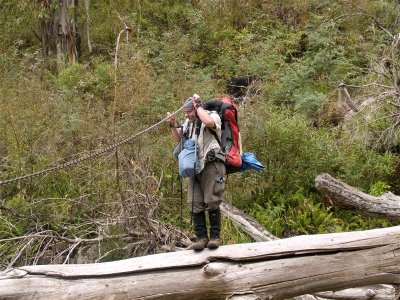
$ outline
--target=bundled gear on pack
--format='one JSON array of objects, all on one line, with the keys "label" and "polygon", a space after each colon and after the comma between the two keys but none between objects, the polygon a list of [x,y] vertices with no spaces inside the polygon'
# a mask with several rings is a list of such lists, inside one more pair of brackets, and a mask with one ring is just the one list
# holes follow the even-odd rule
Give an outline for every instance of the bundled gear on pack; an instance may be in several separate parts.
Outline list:
[{"label": "bundled gear on pack", "polygon": [[260,171],[265,169],[265,167],[259,162],[254,154],[250,152],[244,152],[242,156],[242,164],[239,170],[241,172],[243,172],[249,170],[258,170]]}]

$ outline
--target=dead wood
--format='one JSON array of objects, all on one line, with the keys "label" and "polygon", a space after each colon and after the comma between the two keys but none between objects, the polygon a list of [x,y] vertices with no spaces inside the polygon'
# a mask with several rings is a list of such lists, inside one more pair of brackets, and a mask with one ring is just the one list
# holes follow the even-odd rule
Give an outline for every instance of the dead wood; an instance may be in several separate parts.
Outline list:
[{"label": "dead wood", "polygon": [[234,296],[250,296],[254,299],[285,299],[303,294],[378,284],[394,284],[400,282],[400,227],[355,232],[302,236],[268,242],[222,246],[215,251],[205,250],[201,252],[185,251],[153,255],[106,263],[79,265],[50,265],[19,267],[0,274],[0,298],[25,299],[28,295],[30,299],[104,299],[108,298],[119,299],[224,299]]},{"label": "dead wood", "polygon": [[[349,299],[347,300],[356,299],[370,299],[389,300],[397,298],[395,288],[391,285],[375,285],[373,286],[366,286],[357,288],[353,288],[335,291],[323,292],[317,293],[314,295],[303,295],[293,298],[296,300],[312,300],[341,299]],[[265,230],[263,226],[254,219],[235,207],[225,202],[221,203],[221,211],[245,232],[257,241],[266,241],[279,240],[274,235]],[[232,299],[242,300],[251,299],[261,299],[254,295],[247,295],[241,296],[239,295]]]},{"label": "dead wood", "polygon": [[326,195],[332,205],[344,209],[352,210],[364,216],[380,218],[385,218],[391,220],[400,220],[400,197],[388,192],[379,197],[372,196],[360,191],[325,173],[322,173],[316,177],[315,182],[317,189]]},{"label": "dead wood", "polygon": [[319,296],[324,297],[324,299],[341,300],[366,300],[370,299],[377,300],[387,300],[398,299],[396,293],[396,289],[391,285],[381,284],[379,285],[375,285],[363,288],[354,288],[332,292],[327,292],[315,293]]},{"label": "dead wood", "polygon": [[237,225],[245,232],[251,236],[254,240],[259,242],[262,241],[269,241],[276,240],[279,239],[264,229],[264,227],[258,223],[255,219],[246,214],[242,211],[231,205],[226,202],[222,202],[220,206],[223,213],[227,216]]}]

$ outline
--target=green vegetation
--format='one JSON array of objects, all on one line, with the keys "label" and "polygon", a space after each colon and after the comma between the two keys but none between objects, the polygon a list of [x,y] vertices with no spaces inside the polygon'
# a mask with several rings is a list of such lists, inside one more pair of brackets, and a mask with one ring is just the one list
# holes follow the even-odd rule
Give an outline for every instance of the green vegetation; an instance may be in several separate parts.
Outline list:
[{"label": "green vegetation", "polygon": [[[51,12],[32,0],[15,1],[5,0],[0,3],[0,75],[0,179],[5,180],[44,169],[84,155],[144,130],[178,108],[187,95],[197,93],[206,99],[224,94],[226,81],[233,76],[257,75],[263,78],[255,93],[240,106],[240,123],[245,151],[254,152],[267,168],[262,172],[248,172],[229,176],[226,193],[227,200],[254,217],[268,230],[279,237],[307,234],[346,231],[391,226],[393,222],[366,218],[332,207],[314,187],[314,179],[319,173],[326,172],[365,192],[378,196],[387,191],[400,195],[400,144],[398,88],[399,65],[397,41],[400,5],[395,1],[265,1],[253,0],[203,1],[120,0],[92,2],[90,9],[90,36],[94,51],[89,52],[86,37],[87,18],[83,1],[79,1],[77,21],[81,40],[81,52],[77,64],[58,65],[54,56],[43,56],[38,23],[51,17]],[[82,246],[92,246],[93,260],[104,261],[161,251],[161,245],[176,242],[175,238],[154,231],[155,219],[190,234],[190,219],[184,199],[181,221],[180,183],[177,179],[177,165],[170,152],[174,146],[167,126],[162,126],[122,146],[102,156],[65,169],[21,182],[0,187],[0,268],[18,264],[49,263],[44,258],[50,255],[53,262],[76,262],[77,251]],[[339,83],[345,83],[352,98],[362,110],[353,117],[343,116],[337,107]],[[223,243],[252,241],[228,220],[223,220]],[[131,29],[128,40],[123,33],[119,45],[117,69],[114,64],[117,35],[127,24]],[[136,241],[134,233],[140,229],[148,233],[149,238]],[[77,237],[93,241],[100,236],[105,238],[100,242],[75,242]]]}]

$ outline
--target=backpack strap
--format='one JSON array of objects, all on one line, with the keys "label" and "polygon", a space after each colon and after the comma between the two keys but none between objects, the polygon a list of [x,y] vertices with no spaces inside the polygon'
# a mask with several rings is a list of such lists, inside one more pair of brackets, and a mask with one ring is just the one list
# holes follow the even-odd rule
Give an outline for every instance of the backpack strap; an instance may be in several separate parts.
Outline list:
[{"label": "backpack strap", "polygon": [[202,122],[201,121],[199,118],[196,118],[196,119],[190,127],[189,122],[188,124],[185,133],[184,132],[185,137],[189,138],[193,138],[193,133],[195,133],[195,136],[199,137]]},{"label": "backpack strap", "polygon": [[195,134],[197,137],[198,139],[198,135],[199,136],[202,123],[202,120],[201,122],[200,118],[197,117],[194,126],[195,124]]},{"label": "backpack strap", "polygon": [[221,142],[218,136],[215,131],[209,128],[207,128],[209,131],[214,137],[218,143],[221,148],[222,151],[222,149]]},{"label": "backpack strap", "polygon": [[[214,130],[210,128],[206,127],[209,131],[214,137],[218,143],[221,149],[221,152],[224,146],[222,144],[220,139]],[[222,130],[226,127],[225,126],[223,123],[222,115],[221,117],[216,111],[212,111],[211,113],[213,112],[219,115],[219,116],[221,120],[221,132],[222,134]]]}]

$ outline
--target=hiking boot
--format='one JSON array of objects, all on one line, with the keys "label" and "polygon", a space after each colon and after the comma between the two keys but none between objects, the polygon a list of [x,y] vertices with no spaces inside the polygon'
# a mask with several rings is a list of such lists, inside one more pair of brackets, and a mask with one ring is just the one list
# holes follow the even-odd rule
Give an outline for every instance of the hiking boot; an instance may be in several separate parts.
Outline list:
[{"label": "hiking boot", "polygon": [[220,245],[220,239],[218,238],[211,238],[207,245],[208,250],[209,249],[217,249]]},{"label": "hiking boot", "polygon": [[221,212],[219,207],[218,209],[211,211],[208,212],[209,216],[210,226],[210,240],[206,246],[210,249],[215,249],[219,247],[220,245],[220,238],[221,218]]},{"label": "hiking boot", "polygon": [[206,216],[204,211],[203,211],[199,213],[194,213],[192,214],[193,220],[194,231],[197,238],[196,240],[188,249],[199,251],[203,250],[206,247],[209,240],[208,237],[206,223]]},{"label": "hiking boot", "polygon": [[197,239],[196,242],[192,243],[190,247],[187,249],[191,250],[200,251],[204,249],[208,246],[208,242],[209,242],[208,238],[199,238],[201,239]]}]

